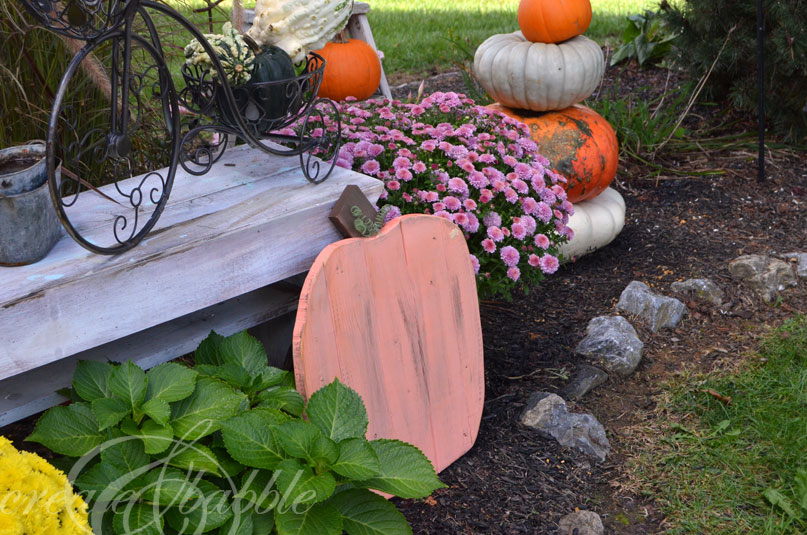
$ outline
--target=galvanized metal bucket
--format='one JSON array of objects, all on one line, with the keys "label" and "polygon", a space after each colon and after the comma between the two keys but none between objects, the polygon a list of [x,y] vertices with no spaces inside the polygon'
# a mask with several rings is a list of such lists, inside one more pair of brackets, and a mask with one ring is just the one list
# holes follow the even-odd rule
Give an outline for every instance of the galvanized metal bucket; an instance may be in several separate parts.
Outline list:
[{"label": "galvanized metal bucket", "polygon": [[0,171],[0,266],[14,266],[30,264],[40,260],[45,257],[62,235],[63,229],[52,203],[47,181],[46,152],[44,144],[36,143],[0,150],[0,169],[11,162],[28,161],[36,161],[32,165],[23,167],[4,174]]}]

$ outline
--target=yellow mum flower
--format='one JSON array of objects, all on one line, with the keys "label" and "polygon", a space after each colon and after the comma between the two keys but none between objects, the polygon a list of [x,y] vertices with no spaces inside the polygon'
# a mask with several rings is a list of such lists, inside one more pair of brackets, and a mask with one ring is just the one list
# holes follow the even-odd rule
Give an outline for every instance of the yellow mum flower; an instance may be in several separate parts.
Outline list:
[{"label": "yellow mum flower", "polygon": [[75,493],[65,474],[34,453],[17,451],[9,440],[0,435],[0,535],[92,535],[88,522],[87,506],[81,496]]}]

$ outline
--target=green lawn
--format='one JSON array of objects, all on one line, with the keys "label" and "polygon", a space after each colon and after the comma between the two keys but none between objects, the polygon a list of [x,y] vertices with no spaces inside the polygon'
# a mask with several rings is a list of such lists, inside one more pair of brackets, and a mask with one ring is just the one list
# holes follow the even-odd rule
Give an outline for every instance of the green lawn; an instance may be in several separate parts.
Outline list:
[{"label": "green lawn", "polygon": [[636,473],[646,484],[645,491],[653,495],[664,509],[667,521],[667,533],[725,535],[743,533],[759,535],[794,535],[807,533],[807,319],[798,317],[788,322],[765,342],[758,357],[752,358],[736,373],[689,378],[674,386],[671,399],[661,405],[671,417],[659,430],[657,442],[640,455]]},{"label": "green lawn", "polygon": [[[467,46],[472,51],[484,40],[494,34],[518,31],[517,16],[518,0],[393,0],[370,0],[371,9],[369,19],[377,46],[385,55],[384,66],[387,74],[400,73],[422,74],[433,69],[444,70],[452,67],[451,45],[447,38],[452,35]],[[621,34],[625,16],[655,7],[660,0],[592,0],[593,17],[591,26],[585,34],[601,43]],[[182,12],[189,13],[192,8],[204,5],[203,0],[165,0],[170,4],[182,7]],[[225,0],[214,17],[219,20],[226,20],[231,6],[230,0]],[[244,0],[244,6],[254,7],[254,1]],[[205,18],[195,15],[194,19],[201,22]]]}]

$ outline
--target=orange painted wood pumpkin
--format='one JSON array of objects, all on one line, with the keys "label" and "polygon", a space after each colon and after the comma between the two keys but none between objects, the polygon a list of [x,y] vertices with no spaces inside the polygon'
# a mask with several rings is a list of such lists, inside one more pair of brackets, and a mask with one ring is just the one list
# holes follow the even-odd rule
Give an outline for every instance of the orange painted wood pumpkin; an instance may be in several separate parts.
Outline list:
[{"label": "orange painted wood pumpkin", "polygon": [[313,264],[303,286],[293,336],[293,355],[297,389],[306,397],[336,377],[362,395],[369,417],[368,439],[389,438],[404,440],[420,448],[440,472],[471,448],[477,437],[484,401],[484,375],[482,334],[474,274],[464,236],[455,224],[438,217],[419,214],[403,216],[388,223],[376,237],[345,239],[325,247]]},{"label": "orange painted wood pumpkin", "polygon": [[592,16],[590,0],[521,0],[518,9],[518,21],[521,31],[528,40],[533,42],[558,43],[582,34],[586,31],[590,24]]},{"label": "orange painted wood pumpkin", "polygon": [[540,113],[510,109],[498,104],[488,106],[525,123],[530,129],[532,139],[537,143],[539,152],[549,160],[553,169],[567,178],[568,182],[565,186],[570,202],[577,202],[595,197],[607,188],[616,176],[619,153],[617,138],[612,126],[600,115],[586,106],[577,104],[562,110]]},{"label": "orange painted wood pumpkin", "polygon": [[373,95],[379,85],[381,77],[381,65],[376,51],[366,42],[356,39],[346,39],[341,32],[334,40],[326,44],[324,48],[314,51],[325,59],[326,64],[318,96],[339,101],[351,96],[363,101]]}]

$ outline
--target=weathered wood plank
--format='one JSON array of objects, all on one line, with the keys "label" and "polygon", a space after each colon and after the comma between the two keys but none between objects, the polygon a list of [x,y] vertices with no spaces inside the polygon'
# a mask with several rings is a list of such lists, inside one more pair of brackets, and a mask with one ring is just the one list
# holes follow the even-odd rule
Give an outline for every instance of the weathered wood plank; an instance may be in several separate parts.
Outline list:
[{"label": "weathered wood plank", "polygon": [[299,294],[294,291],[284,290],[274,285],[226,301],[177,319],[101,346],[0,381],[0,427],[41,411],[66,400],[55,391],[70,386],[76,363],[80,360],[89,360],[123,362],[130,359],[146,369],[194,350],[212,329],[224,336],[229,336],[252,326],[283,315],[296,309]]},{"label": "weathered wood plank", "polygon": [[[374,201],[381,192],[380,181],[338,167],[326,182],[312,186],[302,176],[293,158],[269,157],[253,149],[237,148],[220,160],[207,176],[200,179],[178,171],[174,190],[161,220],[143,243],[123,255],[112,257],[90,254],[65,236],[46,259],[34,265],[16,268],[0,268],[0,379],[8,377],[98,346],[191,313],[307,270],[320,250],[341,237],[326,219],[331,207],[347,185],[356,184]],[[95,216],[87,216],[83,224],[95,225]]]},{"label": "weathered wood plank", "polygon": [[367,438],[397,438],[417,445],[441,471],[470,449],[477,437],[484,399],[483,348],[475,281],[465,240],[457,227],[444,219],[412,214],[392,221],[376,237],[348,239],[328,246],[316,259],[303,286],[294,333],[294,363],[298,389],[306,396],[338,377],[364,397],[370,420]]}]

